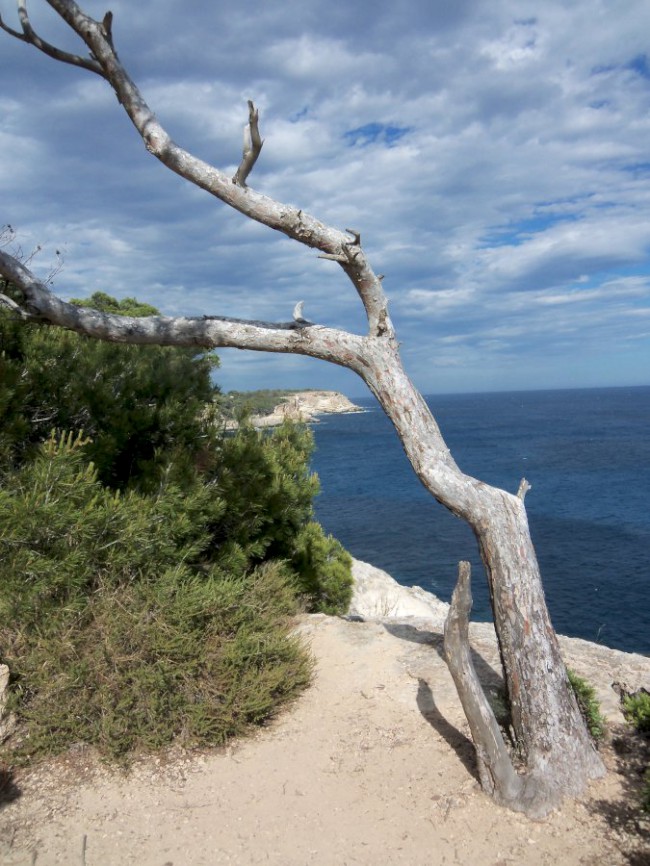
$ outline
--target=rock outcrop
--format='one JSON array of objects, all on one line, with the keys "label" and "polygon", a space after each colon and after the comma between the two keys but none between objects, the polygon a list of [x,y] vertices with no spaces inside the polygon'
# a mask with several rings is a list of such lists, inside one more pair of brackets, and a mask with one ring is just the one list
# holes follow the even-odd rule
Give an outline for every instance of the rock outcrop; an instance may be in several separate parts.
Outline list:
[{"label": "rock outcrop", "polygon": [[[384,571],[360,560],[353,560],[354,591],[349,613],[351,618],[382,623],[394,633],[400,633],[415,644],[429,644],[442,653],[442,636],[449,605],[419,587],[403,587]],[[623,652],[576,638],[559,636],[562,653],[566,664],[594,687],[604,715],[611,722],[620,723],[624,721],[621,711],[619,693],[615,684],[623,684],[630,693],[650,686],[650,658],[637,654]],[[494,688],[494,673],[501,670],[495,631],[492,623],[475,622],[470,624],[470,637],[473,649],[489,667],[479,666],[477,671],[488,688]],[[423,672],[427,666],[424,658]]]},{"label": "rock outcrop", "polygon": [[[316,423],[320,414],[344,414],[364,411],[361,407],[357,406],[341,393],[333,391],[302,391],[294,394],[276,406],[271,414],[263,416],[252,416],[251,421],[254,427],[267,427],[278,426],[288,419],[293,421],[305,423]],[[235,422],[229,422],[227,427],[233,429],[237,426]]]},{"label": "rock outcrop", "polygon": [[354,580],[353,598],[349,610],[349,614],[367,620],[377,620],[421,617],[442,630],[450,606],[420,587],[405,587],[399,584],[386,572],[368,563],[353,558],[352,572]]}]

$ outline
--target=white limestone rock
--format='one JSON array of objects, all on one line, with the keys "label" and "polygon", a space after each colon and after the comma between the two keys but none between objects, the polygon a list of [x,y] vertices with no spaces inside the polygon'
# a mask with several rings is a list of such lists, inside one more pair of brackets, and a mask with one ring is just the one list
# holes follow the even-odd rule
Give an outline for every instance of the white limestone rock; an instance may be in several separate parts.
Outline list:
[{"label": "white limestone rock", "polygon": [[364,411],[341,393],[332,391],[303,391],[293,395],[284,402],[276,406],[272,414],[263,418],[253,418],[253,423],[258,426],[271,426],[280,424],[286,419],[305,423],[315,421],[317,416],[321,414],[341,414]]},{"label": "white limestone rock", "polygon": [[[347,397],[339,392],[331,391],[302,391],[290,396],[283,402],[275,406],[272,413],[262,416],[252,416],[250,420],[255,428],[264,428],[278,426],[288,419],[299,423],[317,423],[319,414],[345,414],[365,411],[350,401]],[[237,429],[238,425],[235,420],[226,421],[225,428],[229,430]]]},{"label": "white limestone rock", "polygon": [[368,563],[353,558],[352,572],[354,580],[353,598],[349,610],[350,615],[372,620],[415,618],[426,620],[432,625],[442,628],[450,606],[420,587],[405,587],[400,585],[386,572]]}]

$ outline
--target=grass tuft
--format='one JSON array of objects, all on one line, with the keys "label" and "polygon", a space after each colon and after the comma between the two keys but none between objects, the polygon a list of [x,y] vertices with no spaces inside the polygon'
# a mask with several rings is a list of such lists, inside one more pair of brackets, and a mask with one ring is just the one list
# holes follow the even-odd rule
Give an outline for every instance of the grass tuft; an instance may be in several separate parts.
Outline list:
[{"label": "grass tuft", "polygon": [[603,738],[605,731],[605,719],[600,710],[600,705],[597,699],[594,688],[585,680],[577,675],[574,671],[567,669],[568,678],[577,700],[579,708],[582,714],[590,734],[596,744]]},{"label": "grass tuft", "polygon": [[627,720],[639,733],[646,734],[650,734],[650,693],[644,690],[632,694],[625,695],[622,702],[623,706],[623,712]]}]

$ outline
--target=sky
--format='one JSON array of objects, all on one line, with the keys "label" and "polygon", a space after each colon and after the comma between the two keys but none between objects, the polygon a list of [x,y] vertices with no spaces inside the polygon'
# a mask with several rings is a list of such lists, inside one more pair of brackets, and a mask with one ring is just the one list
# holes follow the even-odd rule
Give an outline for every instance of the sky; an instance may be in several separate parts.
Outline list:
[{"label": "sky", "polygon": [[[650,384],[650,4],[645,0],[389,0],[216,3],[212,0],[118,0],[112,3],[114,41],[120,58],[175,142],[231,174],[239,162],[248,98],[258,105],[264,148],[248,185],[338,228],[358,230],[374,272],[382,273],[406,368],[424,394]],[[218,315],[286,322],[296,302],[304,299],[306,318],[363,334],[367,328],[360,300],[338,266],[265,227],[252,223],[173,174],[148,154],[105,81],[89,72],[60,64],[0,32],[0,224],[10,224],[33,270],[66,299],[100,291],[153,303],[165,314]],[[348,371],[313,359],[220,349],[222,389],[328,387],[363,396],[364,384]],[[32,24],[44,37],[69,50],[82,50],[42,0],[31,0]],[[0,0],[4,21],[18,28],[14,0]],[[100,20],[108,7],[92,0],[83,8]]]}]

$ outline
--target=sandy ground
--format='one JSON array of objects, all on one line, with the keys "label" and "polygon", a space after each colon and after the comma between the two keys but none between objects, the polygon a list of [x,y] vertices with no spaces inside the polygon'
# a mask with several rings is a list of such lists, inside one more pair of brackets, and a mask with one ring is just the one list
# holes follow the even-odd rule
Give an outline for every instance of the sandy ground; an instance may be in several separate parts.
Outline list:
[{"label": "sandy ground", "polygon": [[[185,753],[140,761],[126,777],[95,764],[91,756],[80,752],[17,781],[22,795],[0,811],[0,862],[6,866],[76,864],[91,866],[213,866],[217,864],[281,864],[285,865],[408,864],[412,866],[502,866],[525,863],[529,866],[614,866],[649,862],[639,850],[633,862],[622,855],[623,842],[611,824],[623,801],[622,778],[615,771],[593,785],[583,802],[570,802],[543,822],[534,822],[494,805],[478,788],[466,726],[447,669],[439,654],[441,635],[405,625],[346,621],[319,616],[305,618],[300,627],[318,662],[315,683],[278,721],[230,749],[200,754]],[[490,646],[479,643],[480,656],[490,662]],[[602,688],[612,671],[603,672]]]}]

